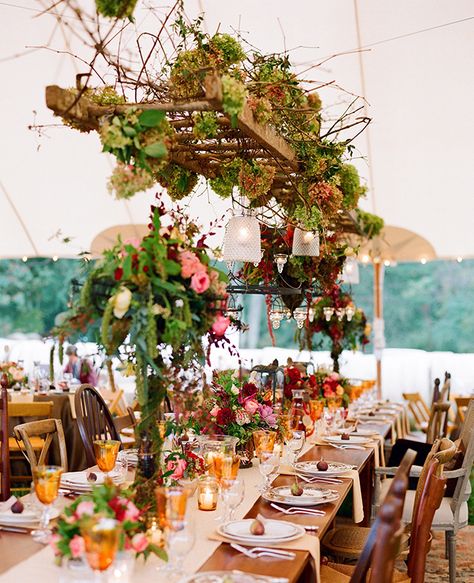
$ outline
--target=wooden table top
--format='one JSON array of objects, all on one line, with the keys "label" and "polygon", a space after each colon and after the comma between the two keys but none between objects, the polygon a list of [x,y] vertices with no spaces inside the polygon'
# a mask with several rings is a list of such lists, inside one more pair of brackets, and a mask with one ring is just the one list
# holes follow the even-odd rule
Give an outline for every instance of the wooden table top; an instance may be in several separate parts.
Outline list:
[{"label": "wooden table top", "polygon": [[[271,558],[249,559],[231,548],[229,544],[222,543],[208,560],[201,566],[200,571],[221,570],[238,570],[273,576],[286,576],[291,583],[301,580],[308,580],[314,576],[310,566],[309,553],[305,551],[296,551],[296,558],[292,561],[281,561]],[[347,478],[340,478],[343,483],[327,486],[338,491],[341,497],[335,502],[317,507],[327,512],[324,517],[311,517],[296,515],[289,517],[272,508],[268,502],[259,498],[245,517],[253,517],[260,513],[268,518],[288,520],[303,525],[316,525],[320,528],[313,535],[322,538],[333,522],[339,509],[352,487],[352,481]],[[44,547],[34,542],[30,535],[7,532],[0,531],[0,573],[4,572],[26,559]],[[372,460],[373,456],[373,449],[359,450],[340,450],[327,446],[315,446],[300,458],[306,460],[318,460],[322,457],[327,460],[344,462],[356,466],[360,474]],[[295,479],[290,476],[279,476],[275,481],[275,486],[290,483]],[[390,424],[385,427],[377,426],[376,430],[386,435],[390,429]],[[243,478],[246,470],[241,470]]]}]

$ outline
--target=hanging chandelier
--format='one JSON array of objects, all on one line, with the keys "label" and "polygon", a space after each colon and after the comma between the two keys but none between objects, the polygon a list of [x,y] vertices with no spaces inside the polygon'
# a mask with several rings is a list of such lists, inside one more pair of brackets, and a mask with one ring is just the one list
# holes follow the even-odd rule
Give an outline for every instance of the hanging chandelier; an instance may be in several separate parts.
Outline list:
[{"label": "hanging chandelier", "polygon": [[335,315],[340,322],[343,318],[346,317],[347,321],[350,322],[355,314],[355,309],[354,305],[350,304],[347,307],[343,308],[324,307],[323,312],[325,319],[328,323],[332,318]]},{"label": "hanging chandelier", "polygon": [[248,262],[256,264],[260,263],[262,257],[261,244],[260,224],[257,218],[251,214],[245,215],[236,215],[231,217],[226,227],[223,248],[223,257],[224,261],[231,263],[236,261],[241,262]]}]

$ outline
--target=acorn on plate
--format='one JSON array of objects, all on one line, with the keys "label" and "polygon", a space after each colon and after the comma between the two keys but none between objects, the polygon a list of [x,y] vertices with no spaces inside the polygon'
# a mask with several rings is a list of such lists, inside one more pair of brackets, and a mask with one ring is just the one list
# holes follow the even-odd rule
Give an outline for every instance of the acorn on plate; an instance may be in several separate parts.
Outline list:
[{"label": "acorn on plate", "polygon": [[347,433],[343,433],[341,436],[341,440],[350,440],[350,435]]}]

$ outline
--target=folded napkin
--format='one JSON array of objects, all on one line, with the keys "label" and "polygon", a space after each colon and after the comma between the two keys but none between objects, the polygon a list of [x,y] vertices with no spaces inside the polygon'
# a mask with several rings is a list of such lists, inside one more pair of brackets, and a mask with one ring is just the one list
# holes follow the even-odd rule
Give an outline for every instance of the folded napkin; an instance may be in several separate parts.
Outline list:
[{"label": "folded napkin", "polygon": [[359,474],[357,470],[351,470],[347,472],[341,477],[351,477],[353,484],[353,519],[355,523],[359,523],[363,521],[364,517],[364,513]]},{"label": "folded napkin", "polygon": [[[318,536],[306,534],[296,540],[285,542],[280,542],[273,544],[265,542],[262,546],[270,548],[273,547],[285,550],[300,550],[309,552],[314,562],[314,568],[316,575],[316,582],[320,583],[320,541]],[[233,542],[228,539],[213,531],[208,537],[210,540],[228,543]],[[245,543],[238,543],[244,546],[252,546]]]}]

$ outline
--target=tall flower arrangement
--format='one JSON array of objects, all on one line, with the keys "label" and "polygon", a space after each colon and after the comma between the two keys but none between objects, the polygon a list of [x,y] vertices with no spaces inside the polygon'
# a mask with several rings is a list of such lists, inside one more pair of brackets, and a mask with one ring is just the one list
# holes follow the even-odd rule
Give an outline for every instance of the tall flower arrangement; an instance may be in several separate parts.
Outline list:
[{"label": "tall flower arrangement", "polygon": [[225,275],[211,265],[205,235],[178,210],[168,211],[160,201],[152,210],[148,232],[141,241],[119,242],[91,267],[81,292],[66,320],[55,331],[62,342],[67,337],[86,333],[97,341],[109,357],[115,356],[125,361],[135,374],[137,399],[142,411],[142,417],[137,429],[137,437],[146,434],[153,444],[155,454],[160,452],[161,440],[156,424],[168,384],[167,367],[172,366],[174,370],[187,369],[206,356],[202,338],[207,338],[208,349],[214,344],[227,345],[225,334],[229,321],[225,314],[226,300]]},{"label": "tall flower arrangement", "polygon": [[15,362],[11,361],[9,362],[0,362],[0,381],[1,385],[7,388],[11,388],[17,383],[21,384],[26,382],[28,377],[23,367],[19,364]]}]

